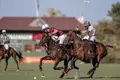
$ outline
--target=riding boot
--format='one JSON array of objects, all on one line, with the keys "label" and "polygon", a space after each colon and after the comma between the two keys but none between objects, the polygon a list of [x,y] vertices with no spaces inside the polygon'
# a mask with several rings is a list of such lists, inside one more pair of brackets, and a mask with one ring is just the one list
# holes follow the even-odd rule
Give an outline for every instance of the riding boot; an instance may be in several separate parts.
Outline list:
[{"label": "riding boot", "polygon": [[91,52],[93,58],[94,56],[95,58],[95,42],[91,41],[90,44],[91,49],[90,47]]}]

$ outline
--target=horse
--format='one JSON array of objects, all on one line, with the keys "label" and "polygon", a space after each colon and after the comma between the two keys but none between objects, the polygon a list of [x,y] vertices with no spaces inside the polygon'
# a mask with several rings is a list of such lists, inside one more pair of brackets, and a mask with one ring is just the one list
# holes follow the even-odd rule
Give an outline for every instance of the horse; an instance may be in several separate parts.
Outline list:
[{"label": "horse", "polygon": [[[54,41],[47,33],[45,33],[40,41],[40,43],[39,44],[45,47],[46,53],[47,51],[47,56],[42,57],[40,60],[39,68],[41,72],[43,70],[42,67],[42,61],[45,60],[55,60],[55,63],[53,69],[55,70],[59,70],[64,69],[64,71],[67,70],[68,66],[68,63],[71,57],[70,58],[69,54],[65,53],[64,54],[61,48],[60,49],[59,43]],[[58,67],[56,66],[60,63],[59,62],[63,61],[64,61],[64,67]]]},{"label": "horse", "polygon": [[95,57],[91,57],[89,56],[88,51],[89,48],[85,47],[82,47],[87,43],[89,43],[89,40],[83,40],[77,36],[75,32],[74,31],[70,31],[68,35],[66,37],[67,40],[66,41],[72,40],[73,42],[74,48],[74,52],[73,50],[74,54],[72,58],[71,65],[71,69],[67,70],[67,72],[62,74],[61,77],[61,78],[64,77],[65,74],[69,72],[69,71],[75,67],[75,63],[76,59],[78,59],[84,61],[84,62],[87,60],[83,60],[82,58],[82,54],[83,56],[84,51],[87,52],[86,54],[88,54],[84,57],[88,60],[87,61],[89,60],[89,61],[92,60],[92,62],[93,68],[89,70],[87,74],[90,75],[87,77],[92,78],[96,70],[97,67],[98,69],[100,61],[106,56],[108,52],[107,51],[107,47],[113,48],[113,46],[109,45],[105,45],[100,42],[96,42],[95,47]]},{"label": "horse", "polygon": [[[0,45],[0,64],[2,60],[5,59],[6,65],[5,69],[3,70],[6,71],[8,66],[8,61],[11,56],[12,56],[17,66],[17,71],[19,71],[19,67],[17,59],[18,56],[20,62],[21,60],[22,62],[23,56],[22,58],[22,53],[20,51],[19,53],[15,51],[12,47],[9,47],[9,53],[6,57],[5,54],[5,47],[2,45]],[[16,56],[17,56],[17,57],[16,58]]]}]

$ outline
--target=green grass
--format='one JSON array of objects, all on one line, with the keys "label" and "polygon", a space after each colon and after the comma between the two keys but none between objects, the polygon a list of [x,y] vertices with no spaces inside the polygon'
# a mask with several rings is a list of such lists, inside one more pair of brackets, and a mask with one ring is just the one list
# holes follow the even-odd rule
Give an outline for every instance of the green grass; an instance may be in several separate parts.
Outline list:
[{"label": "green grass", "polygon": [[[0,63],[0,80],[34,80],[34,77],[38,78],[35,80],[61,80],[58,78],[59,76],[62,72],[62,70],[60,71],[55,71],[52,69],[53,65],[54,64],[43,64],[44,71],[46,78],[41,78],[41,72],[39,72],[38,64],[21,64],[20,62],[20,71],[18,72],[16,72],[16,66],[13,60],[11,59],[9,62],[8,70],[5,72],[3,72],[3,70],[5,66],[4,60],[3,60],[1,65]],[[97,70],[94,76],[96,78],[91,79],[94,80],[120,80],[120,64],[100,64],[100,66]],[[81,77],[81,79],[76,79],[79,80],[91,80],[85,77],[87,77],[87,74],[86,74],[88,70],[92,67],[91,64],[80,64],[79,60],[78,62],[77,60],[77,67],[78,65],[80,69],[80,73],[79,77]],[[67,74],[63,80],[74,80],[73,77],[75,76],[76,70],[73,70]],[[63,62],[59,65],[59,66],[63,64]],[[104,78],[107,77],[109,78]]]},{"label": "green grass", "polygon": [[[20,70],[18,73],[16,70],[16,65],[12,59],[10,59],[9,62],[8,70],[5,72],[3,72],[5,66],[4,59],[0,65],[0,80],[34,80],[34,77],[36,77],[36,80],[60,80],[59,77],[63,70],[59,71],[54,71],[53,68],[53,64],[43,64],[43,67],[46,78],[41,78],[41,72],[39,70],[38,64],[21,64],[20,62],[19,66],[20,64]],[[93,79],[91,80],[120,80],[120,64],[100,64],[100,65],[95,74]],[[87,71],[93,66],[90,64],[80,64],[80,61],[77,61],[77,67],[78,65],[80,69],[80,73],[79,75],[80,79],[75,79],[78,80],[89,80],[91,79],[87,78]],[[30,53],[25,52],[24,47],[22,47],[21,50],[23,54],[23,56],[42,56],[47,54],[44,52],[38,52],[34,51]],[[76,70],[73,70],[69,72],[68,75],[66,75],[64,79],[61,80],[74,80],[73,77],[75,76],[76,72]],[[35,44],[35,42],[31,41],[23,41],[23,45],[28,44]],[[63,65],[63,62],[60,62],[62,63],[57,66],[59,66]],[[107,77],[109,78],[104,78]]]}]

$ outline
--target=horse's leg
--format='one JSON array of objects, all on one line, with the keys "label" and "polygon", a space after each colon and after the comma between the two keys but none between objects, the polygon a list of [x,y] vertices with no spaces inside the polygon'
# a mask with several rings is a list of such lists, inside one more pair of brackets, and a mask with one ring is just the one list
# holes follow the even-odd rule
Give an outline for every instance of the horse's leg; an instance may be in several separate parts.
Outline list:
[{"label": "horse's leg", "polygon": [[91,78],[92,78],[94,73],[95,72],[97,67],[96,68],[97,59],[95,58],[91,60],[93,61],[92,62],[93,68],[89,70],[87,74],[91,75],[88,77]]},{"label": "horse's leg", "polygon": [[75,64],[75,63],[77,59],[77,58],[72,57],[71,64],[71,68],[70,68],[67,70],[66,71],[67,74],[71,69],[74,69],[79,70],[79,69]]},{"label": "horse's leg", "polygon": [[64,68],[62,67],[57,67],[57,65],[60,64],[58,63],[62,61],[59,59],[58,58],[54,65],[53,69],[56,70],[60,70]]},{"label": "horse's leg", "polygon": [[100,61],[98,61],[95,67],[96,68],[92,70],[94,71],[91,72],[90,78],[92,78],[94,74],[94,73],[96,70],[97,67],[98,69]]},{"label": "horse's leg", "polygon": [[102,58],[99,56],[94,60],[93,61],[94,66],[90,71],[89,70],[90,74],[89,78],[92,78],[94,74],[94,72],[97,70],[95,69],[99,67],[99,64]]},{"label": "horse's leg", "polygon": [[64,60],[64,70],[60,77],[61,78],[63,78],[65,74],[67,74],[71,69],[72,68],[68,68],[68,62],[72,59],[73,61],[73,56],[71,56],[68,60]]},{"label": "horse's leg", "polygon": [[90,75],[94,68],[97,62],[97,58],[93,58],[95,59],[92,59],[92,62],[93,68],[89,70],[87,74]]},{"label": "horse's leg", "polygon": [[76,70],[76,75],[74,76],[75,80],[76,78],[77,80],[80,73],[79,69],[75,64],[75,63],[77,59],[78,58],[73,58],[71,62],[71,69],[76,69],[77,71]]},{"label": "horse's leg", "polygon": [[[75,67],[77,67],[75,65],[75,61],[76,61],[74,57],[72,57],[71,62],[71,68],[66,69],[65,72],[66,74]],[[66,63],[64,60],[64,65],[68,66],[68,62],[71,60],[69,59]]]},{"label": "horse's leg", "polygon": [[43,60],[48,60],[52,59],[51,56],[47,55],[49,56],[42,57],[40,60],[39,67],[40,71],[44,70],[42,68],[42,64]]},{"label": "horse's leg", "polygon": [[63,78],[66,73],[67,73],[68,65],[69,60],[64,60],[64,70],[60,77],[61,78]]},{"label": "horse's leg", "polygon": [[2,56],[0,56],[0,64],[2,60]]},{"label": "horse's leg", "polygon": [[19,66],[16,56],[16,54],[13,54],[12,56],[17,66],[17,71],[19,71]]},{"label": "horse's leg", "polygon": [[9,57],[8,59],[7,56],[5,60],[6,64],[4,71],[6,71],[8,66],[8,61]]},{"label": "horse's leg", "polygon": [[66,74],[66,70],[68,69],[68,63],[69,61],[68,60],[64,60],[64,71]]},{"label": "horse's leg", "polygon": [[77,70],[79,70],[79,67],[76,66],[75,63],[77,59],[78,58],[73,58],[73,61],[71,61],[71,66],[72,70],[73,68]]}]

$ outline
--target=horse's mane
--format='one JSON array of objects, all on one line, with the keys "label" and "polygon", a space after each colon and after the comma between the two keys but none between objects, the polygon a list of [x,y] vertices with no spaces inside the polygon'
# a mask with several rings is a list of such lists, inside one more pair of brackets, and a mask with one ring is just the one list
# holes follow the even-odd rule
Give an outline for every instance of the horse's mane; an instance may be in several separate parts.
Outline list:
[{"label": "horse's mane", "polygon": [[[46,33],[45,33],[42,38],[42,39],[45,38],[46,42],[45,40],[45,44],[47,44],[48,49],[49,48],[54,46],[51,46],[56,43],[58,42],[56,42]],[[44,46],[45,46],[46,45],[44,45]]]}]

